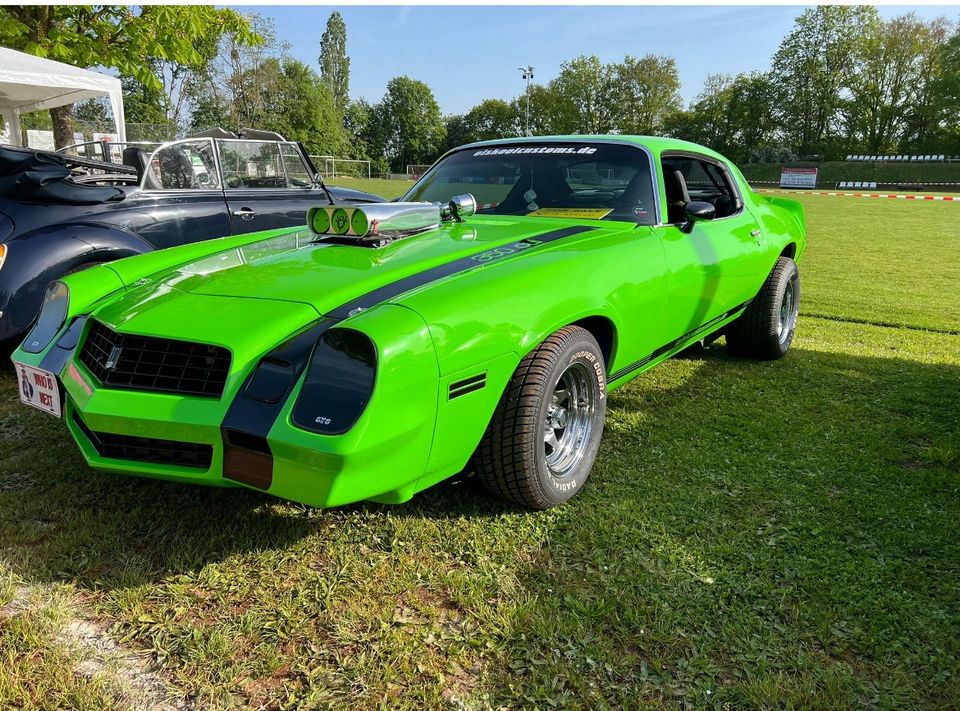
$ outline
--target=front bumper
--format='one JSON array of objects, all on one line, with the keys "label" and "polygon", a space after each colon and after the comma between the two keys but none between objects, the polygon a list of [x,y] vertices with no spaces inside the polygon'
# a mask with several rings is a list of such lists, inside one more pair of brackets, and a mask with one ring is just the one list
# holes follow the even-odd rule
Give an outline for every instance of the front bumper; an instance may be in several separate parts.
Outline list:
[{"label": "front bumper", "polygon": [[[45,353],[34,356],[17,351],[15,360],[56,372],[62,385],[65,423],[91,468],[179,482],[221,486],[244,486],[314,506],[334,506],[367,499],[401,503],[434,480],[425,481],[424,474],[430,453],[438,399],[438,367],[427,327],[416,313],[399,307],[385,306],[350,319],[350,327],[364,332],[376,343],[391,343],[390,348],[380,350],[377,366],[377,385],[364,413],[347,433],[333,436],[314,433],[294,427],[290,415],[305,377],[302,373],[267,432],[264,451],[242,448],[239,460],[235,455],[244,438],[228,437],[224,425],[232,405],[244,396],[243,383],[260,359],[234,364],[224,394],[219,399],[104,388],[75,356],[83,345],[82,338],[76,350],[61,355],[55,342]],[[244,457],[266,458],[271,476],[260,482],[237,475],[231,468],[244,465]]]}]

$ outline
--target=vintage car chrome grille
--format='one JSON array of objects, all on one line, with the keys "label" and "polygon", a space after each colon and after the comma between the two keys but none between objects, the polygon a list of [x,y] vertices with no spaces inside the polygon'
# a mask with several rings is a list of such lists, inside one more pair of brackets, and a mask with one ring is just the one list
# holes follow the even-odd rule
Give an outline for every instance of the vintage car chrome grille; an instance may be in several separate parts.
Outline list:
[{"label": "vintage car chrome grille", "polygon": [[99,382],[110,388],[157,391],[169,393],[218,397],[222,395],[229,369],[231,357],[227,349],[214,345],[159,338],[120,334],[97,321],[91,320],[90,329],[78,358]]},{"label": "vintage car chrome grille", "polygon": [[212,460],[213,449],[211,445],[150,438],[92,431],[74,410],[73,420],[92,444],[100,456],[107,458],[208,469]]}]

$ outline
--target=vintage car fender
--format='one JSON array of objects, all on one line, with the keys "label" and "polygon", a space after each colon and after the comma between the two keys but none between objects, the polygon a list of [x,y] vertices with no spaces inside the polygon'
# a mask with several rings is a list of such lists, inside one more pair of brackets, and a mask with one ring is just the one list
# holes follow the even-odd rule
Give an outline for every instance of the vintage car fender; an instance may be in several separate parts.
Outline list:
[{"label": "vintage car fender", "polygon": [[4,304],[3,316],[0,320],[0,340],[28,329],[38,313],[47,284],[85,264],[110,261],[144,253],[153,250],[152,246],[136,235],[113,226],[86,222],[54,224],[16,235],[5,243],[8,251],[4,269],[0,270],[0,304]]}]

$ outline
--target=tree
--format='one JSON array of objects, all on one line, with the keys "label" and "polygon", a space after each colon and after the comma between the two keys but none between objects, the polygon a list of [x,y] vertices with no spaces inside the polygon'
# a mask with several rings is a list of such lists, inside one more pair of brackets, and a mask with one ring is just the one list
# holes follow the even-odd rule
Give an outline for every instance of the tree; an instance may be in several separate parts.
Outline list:
[{"label": "tree", "polygon": [[620,63],[612,66],[613,91],[616,109],[615,122],[619,131],[626,134],[660,134],[667,118],[681,108],[680,81],[674,58],[649,54],[637,59],[629,55]]},{"label": "tree", "polygon": [[[0,45],[81,67],[98,66],[113,68],[153,89],[162,89],[162,83],[155,73],[150,59],[159,58],[190,65],[200,60],[194,38],[232,34],[239,42],[251,43],[257,40],[242,16],[233,10],[198,5],[192,6],[110,6],[48,5],[44,6],[10,5],[0,7]],[[63,146],[73,142],[72,106],[50,109],[57,146]]]},{"label": "tree", "polygon": [[[941,48],[936,57],[937,70],[936,79],[931,83],[930,92],[931,96],[928,113],[941,119],[938,127],[942,135],[945,150],[953,154],[960,152],[960,29]],[[932,123],[927,118],[924,123]]]},{"label": "tree", "polygon": [[676,137],[704,144],[726,155],[736,162],[747,162],[759,155],[782,155],[786,152],[779,138],[773,110],[778,95],[768,74],[754,73],[730,77],[726,75],[712,75],[707,78],[704,88],[691,104],[688,111],[681,111],[669,115],[664,124],[665,132]]},{"label": "tree", "polygon": [[730,111],[734,80],[728,75],[713,74],[707,77],[702,92],[691,102],[689,111],[677,116],[675,121],[668,123],[671,134],[682,139],[704,144],[721,152],[726,152],[734,142],[736,126]]},{"label": "tree", "polygon": [[558,94],[553,85],[531,84],[528,91],[513,100],[510,105],[515,118],[515,126],[509,135],[524,135],[526,126],[526,112],[528,95],[530,102],[530,128],[532,135],[548,135],[572,132],[576,130],[573,126],[575,122],[567,104],[562,96]]},{"label": "tree", "polygon": [[563,99],[563,104],[555,104],[554,119],[563,133],[597,134],[608,133],[615,129],[615,117],[614,80],[611,66],[602,64],[597,56],[581,56],[562,64],[560,73],[550,84],[550,89]]},{"label": "tree", "polygon": [[837,135],[844,90],[849,87],[865,54],[867,37],[871,36],[880,20],[876,8],[868,6],[823,5],[806,10],[797,18],[793,29],[782,42],[773,59],[773,78],[780,91],[780,122],[789,137],[802,153],[825,153],[831,145],[830,139]]},{"label": "tree", "polygon": [[109,104],[105,99],[99,98],[93,98],[76,104],[74,108],[74,118],[78,121],[85,123],[99,125],[103,125],[111,123],[111,117],[109,111]]},{"label": "tree", "polygon": [[930,48],[937,48],[943,41],[943,22],[925,23],[911,13],[871,27],[872,33],[865,40],[865,54],[858,73],[853,77],[850,86],[851,96],[844,111],[849,137],[860,149],[875,153],[893,152],[903,139],[908,120],[917,113],[924,99],[924,89],[928,84],[930,68],[925,60]]},{"label": "tree", "polygon": [[921,50],[918,57],[913,95],[906,114],[901,142],[902,149],[929,152],[935,151],[955,153],[960,150],[960,73],[960,34],[957,27],[949,23],[943,18],[938,18],[927,25],[922,32]]},{"label": "tree", "polygon": [[372,140],[373,153],[387,156],[395,170],[403,170],[407,164],[418,164],[431,163],[442,148],[445,130],[439,107],[429,87],[424,83],[401,75],[389,80],[384,98],[374,109],[372,123],[376,130],[368,133]]},{"label": "tree", "polygon": [[164,124],[168,122],[168,118],[165,108],[165,94],[160,90],[151,87],[131,77],[124,77],[122,81],[125,117],[128,122],[133,123],[156,124]]},{"label": "tree", "polygon": [[285,58],[281,66],[281,71],[275,86],[271,88],[270,114],[264,118],[267,124],[290,140],[302,141],[311,154],[343,156],[350,151],[350,143],[342,127],[340,114],[326,85],[311,67],[295,59]]},{"label": "tree", "polygon": [[368,140],[373,121],[374,109],[365,99],[361,98],[348,104],[343,117],[343,125],[346,136],[351,145],[350,154],[355,157],[372,159],[375,157],[370,155],[367,149]]},{"label": "tree", "polygon": [[217,125],[236,131],[244,127],[266,127],[265,121],[270,112],[270,98],[280,77],[282,66],[281,60],[287,46],[278,41],[273,21],[253,13],[245,18],[259,39],[257,43],[245,43],[230,34],[221,38],[214,56],[208,64],[200,80],[191,89],[189,100],[193,106],[190,122],[193,127],[212,127],[201,120],[218,119]]},{"label": "tree", "polygon": [[350,60],[346,53],[346,25],[339,11],[333,11],[327,21],[326,28],[320,40],[320,54],[318,59],[321,69],[321,77],[331,93],[338,111],[344,112],[349,102],[349,72]]},{"label": "tree", "polygon": [[515,107],[500,99],[486,99],[470,110],[467,114],[450,116],[446,120],[446,150],[467,143],[517,135],[518,116]]}]

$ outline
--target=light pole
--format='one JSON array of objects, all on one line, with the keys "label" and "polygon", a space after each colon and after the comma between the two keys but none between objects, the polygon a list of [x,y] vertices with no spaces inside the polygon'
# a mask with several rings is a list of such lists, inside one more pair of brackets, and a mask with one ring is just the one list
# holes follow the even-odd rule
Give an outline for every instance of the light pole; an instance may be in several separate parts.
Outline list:
[{"label": "light pole", "polygon": [[534,75],[534,66],[529,66],[517,68],[522,72],[522,77],[526,82],[526,124],[525,135],[530,137],[530,82]]}]

